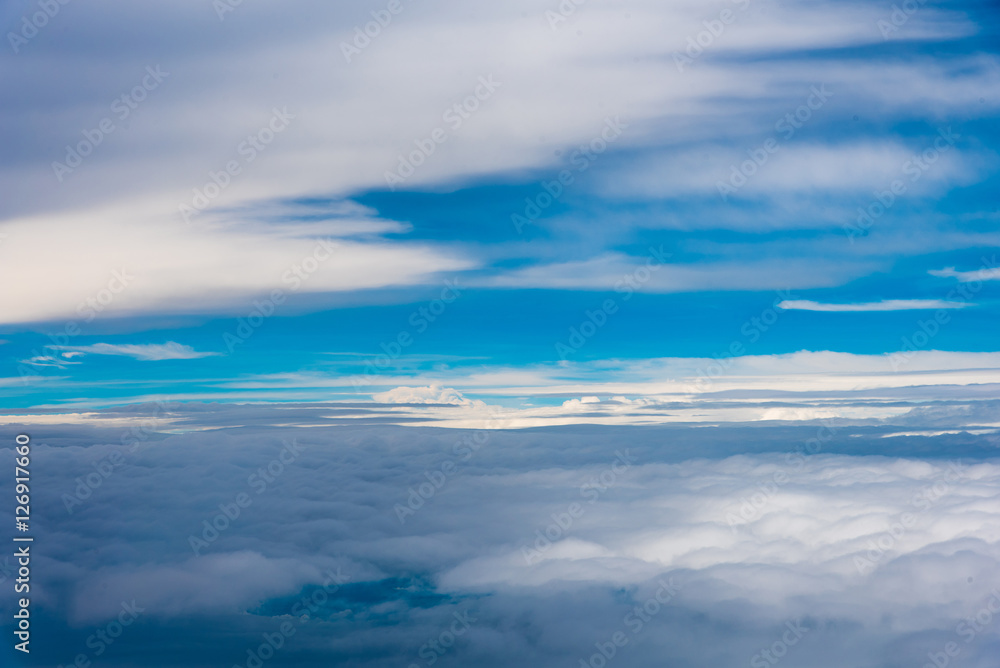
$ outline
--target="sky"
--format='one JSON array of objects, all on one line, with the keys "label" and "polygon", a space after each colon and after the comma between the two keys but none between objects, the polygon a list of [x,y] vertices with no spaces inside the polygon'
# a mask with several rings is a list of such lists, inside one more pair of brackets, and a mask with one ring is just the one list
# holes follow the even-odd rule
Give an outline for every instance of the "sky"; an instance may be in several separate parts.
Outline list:
[{"label": "sky", "polygon": [[[923,3],[910,14],[881,3],[766,2],[505,4],[472,10],[458,3],[401,3],[397,15],[378,5],[198,2],[152,7],[63,5],[36,33],[22,24],[33,3],[5,3],[8,48],[0,72],[17,95],[4,104],[0,268],[7,290],[0,297],[4,397],[10,407],[117,404],[142,393],[170,398],[362,400],[398,386],[458,385],[471,375],[631,360],[760,356],[827,351],[875,357],[903,350],[992,353],[997,309],[997,100],[996,6],[989,3]],[[322,377],[324,390],[269,378]],[[232,390],[233,382],[267,384],[253,396]],[[925,339],[919,323],[942,320]]]},{"label": "sky", "polygon": [[[0,283],[0,450],[14,454],[16,434],[29,434],[38,471],[38,649],[12,665],[71,665],[79,653],[97,666],[252,666],[262,637],[279,632],[268,666],[590,665],[767,666],[855,666],[992,665],[998,631],[977,617],[998,585],[997,447],[1000,424],[1000,211],[1000,9],[994,1],[514,0],[503,2],[188,0],[154,3],[10,0],[0,4]],[[132,605],[144,608],[119,642],[98,653],[87,641]],[[296,603],[321,591],[329,599],[306,613]],[[233,527],[206,537],[220,511]],[[648,603],[650,620],[627,611]]]}]

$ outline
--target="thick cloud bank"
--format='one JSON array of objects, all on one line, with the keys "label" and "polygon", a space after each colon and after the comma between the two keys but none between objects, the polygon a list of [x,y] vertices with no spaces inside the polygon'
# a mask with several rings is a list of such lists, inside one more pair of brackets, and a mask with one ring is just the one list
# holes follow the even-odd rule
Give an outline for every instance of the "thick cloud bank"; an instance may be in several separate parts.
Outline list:
[{"label": "thick cloud bank", "polygon": [[[432,665],[535,666],[920,666],[945,661],[952,665],[988,666],[1000,645],[994,618],[1000,611],[1000,468],[995,430],[928,431],[941,416],[861,425],[826,421],[689,426],[570,426],[520,430],[464,430],[365,424],[316,425],[318,413],[331,407],[160,407],[170,435],[136,420],[149,406],[103,412],[104,425],[33,425],[35,533],[32,591],[37,644],[26,666],[71,665],[77,656],[105,666],[428,666]],[[0,563],[9,582],[14,560]]]}]

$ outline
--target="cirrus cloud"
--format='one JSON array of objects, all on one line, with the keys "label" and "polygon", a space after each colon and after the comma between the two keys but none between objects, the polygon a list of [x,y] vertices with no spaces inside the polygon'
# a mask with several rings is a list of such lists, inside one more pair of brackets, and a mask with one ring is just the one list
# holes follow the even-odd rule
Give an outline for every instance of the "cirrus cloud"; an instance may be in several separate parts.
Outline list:
[{"label": "cirrus cloud", "polygon": [[130,357],[142,361],[182,360],[197,359],[220,355],[216,352],[199,352],[189,346],[170,341],[162,344],[116,344],[100,343],[84,346],[48,346],[52,349],[64,351],[61,357],[68,358],[89,354]]},{"label": "cirrus cloud", "polygon": [[853,303],[822,303],[810,300],[783,300],[776,305],[784,310],[801,310],[827,312],[866,312],[916,310],[956,309],[964,308],[970,305],[964,302],[956,302],[934,299],[894,299],[875,302]]}]

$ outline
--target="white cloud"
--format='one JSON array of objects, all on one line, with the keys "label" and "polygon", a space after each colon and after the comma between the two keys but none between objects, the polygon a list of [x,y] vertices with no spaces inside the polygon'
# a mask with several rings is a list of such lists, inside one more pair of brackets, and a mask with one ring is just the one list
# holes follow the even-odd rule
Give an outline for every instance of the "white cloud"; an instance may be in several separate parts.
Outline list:
[{"label": "white cloud", "polygon": [[856,303],[824,303],[808,300],[783,300],[777,306],[786,310],[800,310],[830,312],[861,312],[884,311],[917,310],[952,309],[963,308],[970,305],[965,302],[952,302],[934,299],[922,299],[898,300],[883,300],[878,302]]},{"label": "white cloud", "polygon": [[80,362],[72,362],[69,357],[64,355],[59,357],[48,355],[36,355],[32,357],[22,360],[21,363],[40,367],[48,367],[64,369],[70,364],[77,364]]},{"label": "white cloud", "polygon": [[156,614],[167,617],[186,613],[194,605],[208,612],[232,609],[235,604],[274,595],[309,581],[310,576],[316,578],[317,572],[292,559],[270,559],[253,552],[231,552],[223,554],[206,554],[182,563],[160,566],[149,564],[122,572],[117,569],[99,570],[90,581],[82,584],[75,606],[70,612],[70,618],[78,624],[92,624],[115,615],[123,601],[138,600],[140,606],[156,610]]},{"label": "white cloud", "polygon": [[[922,173],[917,183],[909,185],[909,177],[902,171],[909,165],[912,170],[913,148],[898,142],[861,142],[844,145],[808,144],[779,142],[779,149],[759,167],[749,160],[746,150],[760,150],[764,138],[746,141],[751,142],[744,151],[729,144],[682,150],[671,147],[661,153],[645,157],[609,178],[604,191],[606,195],[631,196],[669,196],[684,192],[704,193],[719,196],[719,182],[736,188],[729,194],[783,196],[792,193],[814,193],[821,191],[833,194],[871,190],[871,184],[890,183],[893,179],[906,178],[910,193],[932,186],[973,180],[978,172],[969,156],[960,155],[955,148],[939,157],[933,169]],[[738,171],[745,160],[754,168],[731,181],[734,166]]]},{"label": "white cloud", "polygon": [[578,399],[572,399],[562,402],[562,410],[570,413],[579,412],[590,412],[595,406],[593,405],[601,403],[601,399],[596,396],[585,396]]},{"label": "white cloud", "polygon": [[[878,609],[900,603],[888,582],[923,559],[932,562],[963,548],[990,561],[999,560],[1000,516],[987,509],[1000,479],[1000,466],[872,457],[819,456],[810,458],[777,454],[732,457],[721,461],[693,460],[676,465],[639,464],[622,475],[604,496],[566,529],[555,531],[551,549],[539,540],[532,525],[488,555],[471,557],[442,576],[442,584],[451,591],[492,590],[499,586],[538,587],[562,579],[625,586],[637,584],[664,570],[700,572],[723,587],[713,595],[724,601],[728,587],[739,587],[745,597],[789,605],[798,596],[824,596],[831,609],[859,596]],[[557,470],[540,474],[526,473],[490,484],[481,494],[517,503],[504,489],[563,488],[567,504],[582,497],[577,484]],[[937,570],[924,585],[907,593],[908,602],[926,605],[944,604],[937,590],[954,576]],[[744,580],[739,575],[759,570],[785,574],[779,581],[769,577]],[[521,547],[532,547],[542,545],[541,558],[528,562]],[[550,513],[538,512],[535,524],[542,529],[556,521]],[[968,604],[988,588],[980,586],[962,594]],[[586,480],[600,469],[578,470],[576,478]],[[895,527],[908,513],[907,527]],[[862,619],[879,613],[858,611]],[[908,617],[915,624],[920,614]]]},{"label": "white cloud", "polygon": [[113,344],[101,343],[84,346],[48,346],[53,349],[67,351],[63,356],[70,357],[89,354],[119,356],[126,356],[142,361],[151,361],[195,359],[218,355],[221,353],[209,352],[199,352],[189,346],[172,342],[161,344]]},{"label": "white cloud", "polygon": [[[258,220],[253,207],[320,195],[334,200],[386,185],[384,173],[443,121],[443,112],[472,91],[479,76],[494,75],[503,85],[407,180],[407,187],[436,187],[480,176],[565,167],[554,153],[591,140],[610,116],[620,115],[630,126],[616,148],[664,146],[668,160],[649,164],[638,187],[656,187],[659,194],[713,187],[718,176],[688,141],[716,144],[722,135],[737,149],[709,148],[722,173],[818,81],[828,81],[837,98],[869,99],[879,109],[935,104],[935,111],[966,110],[1000,79],[994,57],[984,54],[932,69],[922,62],[872,65],[829,58],[749,68],[748,55],[883,43],[875,25],[885,8],[804,3],[764,12],[751,7],[688,72],[679,72],[672,58],[711,16],[732,2],[634,2],[628,11],[591,4],[574,14],[571,26],[553,32],[536,4],[521,2],[479,6],[473,15],[451,2],[406,12],[348,65],[339,44],[371,16],[345,6],[316,4],[278,21],[272,7],[239,8],[240,29],[224,47],[167,50],[162,55],[169,76],[134,117],[107,137],[72,175],[59,184],[50,164],[109,112],[106,102],[136,84],[138,54],[115,52],[95,68],[90,57],[72,57],[81,42],[109,42],[116,22],[139,19],[126,3],[95,6],[70,27],[56,72],[49,57],[20,62],[16,74],[25,81],[49,81],[62,95],[33,94],[26,85],[23,104],[5,106],[1,131],[22,149],[2,169],[9,196],[3,202],[4,261],[0,265],[0,280],[7,284],[31,274],[13,294],[0,295],[0,323],[76,318],[120,270],[136,277],[101,315],[166,312],[238,312],[283,283],[284,272],[312,251],[313,240],[288,235],[301,226]],[[478,267],[469,256],[431,244],[379,241],[371,236],[407,227],[402,222],[366,220],[370,212],[342,210],[311,232],[352,237],[301,289],[307,292],[330,292],[426,283],[442,273]],[[786,191],[819,186],[834,190],[864,186],[893,171],[909,148],[893,143],[831,146],[815,143],[784,147],[750,187]],[[237,146],[268,120],[272,100],[288,105],[296,119],[225,188],[191,227],[182,222],[177,211],[237,154]],[[790,273],[803,277],[816,263],[791,263],[791,270],[754,271],[753,267],[708,266],[704,276],[674,275],[657,290],[738,285],[746,279],[767,289]],[[203,24],[204,6],[185,4],[142,17],[134,44],[154,43],[150,26],[169,26],[179,34]],[[906,26],[920,36],[952,37],[973,32],[972,21],[926,8]],[[950,182],[974,172],[956,152],[943,157],[923,182]],[[859,264],[838,268],[835,262],[801,285],[829,285],[866,271]],[[500,285],[553,284],[515,273]],[[296,27],[296,40],[287,40],[276,25]],[[751,99],[763,114],[740,114]],[[454,73],[434,79],[414,75],[429,71]],[[437,42],[442,29],[454,37],[446,46]],[[300,85],[333,76],[330,86]],[[463,53],[461,72],[455,71],[455,52]]]},{"label": "white cloud", "polygon": [[394,404],[446,404],[462,406],[473,406],[484,407],[483,402],[470,400],[464,397],[462,393],[452,388],[443,388],[439,386],[428,386],[424,387],[398,387],[388,391],[374,394],[373,398],[376,402]]},{"label": "white cloud", "polygon": [[[376,239],[318,237],[318,224],[285,226],[233,221],[226,225],[185,225],[182,221],[152,221],[138,202],[131,210],[112,209],[7,222],[11,242],[23,250],[0,263],[0,281],[22,287],[0,294],[0,323],[15,323],[62,319],[78,321],[135,314],[221,312],[244,315],[254,309],[253,301],[267,297],[276,289],[285,297],[279,309],[292,309],[295,294],[350,291],[431,282],[441,273],[470,268],[473,263],[454,252],[441,250],[427,244],[409,244]],[[32,281],[19,280],[30,272]]]},{"label": "white cloud", "polygon": [[747,290],[754,291],[800,289],[838,286],[849,280],[863,276],[879,268],[882,263],[872,260],[813,258],[794,258],[777,263],[767,260],[713,261],[685,264],[661,264],[650,269],[646,259],[615,253],[608,253],[587,260],[547,264],[514,270],[477,281],[481,285],[494,287],[547,288],[578,290],[634,290],[655,293],[671,293],[719,290]]},{"label": "white cloud", "polygon": [[[372,395],[376,412],[382,403],[385,417],[455,428],[517,428],[564,424],[653,424],[675,422],[723,423],[768,420],[797,421],[828,417],[910,424],[926,402],[946,400],[968,407],[993,397],[1000,387],[1000,353],[973,353],[924,350],[905,353],[866,355],[827,351],[805,351],[776,355],[753,355],[725,358],[679,358],[617,359],[530,365],[525,367],[477,366],[473,372],[464,367],[408,373],[381,374],[369,393],[359,394],[354,376],[314,372],[261,375],[217,382],[207,391],[166,395],[176,400],[268,401],[277,400],[356,402]],[[985,416],[974,412],[949,414],[948,421],[976,428],[998,422],[1000,416]],[[81,403],[80,408],[136,401],[123,391],[122,396]],[[494,416],[497,404],[504,406],[500,418]],[[401,404],[439,404],[407,406]]]},{"label": "white cloud", "polygon": [[[336,408],[327,403],[315,406],[178,406],[168,414],[181,433],[165,434],[135,455],[115,438],[93,438],[100,420],[86,426],[45,423],[55,446],[37,443],[32,453],[56,494],[72,494],[95,464],[121,452],[124,462],[69,515],[60,503],[42,504],[37,521],[51,581],[35,602],[74,627],[106,625],[125,600],[144,608],[145,637],[199,642],[164,642],[165,649],[213,644],[238,661],[283,619],[296,623],[295,642],[284,649],[291,661],[323,651],[360,657],[357,666],[408,665],[421,645],[441,634],[456,611],[469,610],[480,622],[453,649],[458,663],[544,666],[589,655],[617,629],[631,635],[621,665],[662,665],[664,655],[684,667],[709,665],[738,666],[782,636],[787,620],[801,620],[809,630],[806,641],[789,650],[788,661],[819,668],[864,664],[871,656],[893,656],[913,666],[956,636],[956,626],[982,609],[1000,583],[1000,517],[996,502],[1000,474],[991,438],[967,435],[880,439],[884,429],[829,425],[553,429],[460,434],[373,424],[363,429],[313,422]],[[622,621],[668,578],[679,586],[676,598],[647,610],[642,638]],[[292,608],[338,570],[348,583],[306,619]],[[277,469],[262,492],[247,481],[281,456],[284,440],[302,444],[302,457]],[[990,665],[996,639],[996,617],[980,639],[961,648],[970,665]],[[142,412],[118,408],[101,412],[110,420]],[[192,552],[192,537],[208,537],[198,558]],[[242,492],[252,500],[237,511],[232,501]],[[400,522],[397,508],[411,505],[415,512]],[[148,530],[151,511],[161,518],[156,531]],[[110,434],[132,433],[120,422]],[[881,455],[848,455],[869,448]],[[542,553],[527,561],[525,547]]]},{"label": "white cloud", "polygon": [[950,267],[939,270],[930,270],[928,273],[934,276],[941,277],[953,277],[964,283],[977,281],[1000,280],[1000,267],[998,267],[994,257],[993,261],[988,261],[984,259],[984,265],[989,265],[978,270],[970,271],[956,271],[954,267]]}]

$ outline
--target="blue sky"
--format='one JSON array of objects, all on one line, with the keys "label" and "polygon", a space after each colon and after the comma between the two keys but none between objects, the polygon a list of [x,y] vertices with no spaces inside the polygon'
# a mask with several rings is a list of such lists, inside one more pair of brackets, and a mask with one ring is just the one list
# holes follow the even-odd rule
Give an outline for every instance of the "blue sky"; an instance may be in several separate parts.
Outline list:
[{"label": "blue sky", "polygon": [[[11,407],[117,402],[136,396],[238,399],[225,384],[276,375],[320,375],[332,393],[311,398],[358,400],[396,385],[459,385],[462,374],[626,360],[763,356],[827,350],[877,358],[899,350],[943,304],[947,321],[918,350],[986,353],[995,350],[998,180],[996,8],[988,3],[930,3],[905,16],[884,3],[770,5],[765,4],[585,6],[562,21],[535,9],[497,8],[483,15],[412,5],[348,61],[341,45],[369,12],[363,7],[324,8],[325,28],[265,5],[220,12],[186,2],[157,17],[184,39],[163,40],[149,17],[133,23],[136,40],[99,40],[132,12],[110,21],[98,13],[68,6],[26,42],[11,38],[2,72],[21,94],[5,108],[4,202],[0,205],[0,269],[11,286],[0,312],[4,369],[0,391]],[[434,48],[403,64],[410,40],[427,38],[441,22],[462,24],[461,60]],[[283,301],[239,344],[226,339],[276,289]],[[616,311],[581,346],[559,347],[610,298]],[[402,332],[414,335],[408,345],[359,385],[356,374]],[[254,398],[295,399],[293,383]],[[431,81],[410,77],[411,68],[435,68],[444,75]],[[507,38],[532,45],[514,58],[500,46]],[[67,153],[101,138],[74,168]],[[296,267],[321,247],[325,247],[312,273]],[[434,306],[448,282],[460,286],[452,301]],[[24,12],[10,2],[5,21],[16,28]],[[445,306],[432,321],[413,314]],[[489,395],[490,387],[463,387],[465,393]],[[982,269],[985,284],[965,281]]]}]

